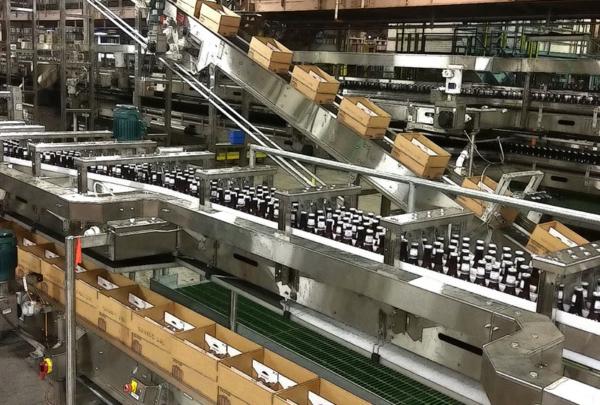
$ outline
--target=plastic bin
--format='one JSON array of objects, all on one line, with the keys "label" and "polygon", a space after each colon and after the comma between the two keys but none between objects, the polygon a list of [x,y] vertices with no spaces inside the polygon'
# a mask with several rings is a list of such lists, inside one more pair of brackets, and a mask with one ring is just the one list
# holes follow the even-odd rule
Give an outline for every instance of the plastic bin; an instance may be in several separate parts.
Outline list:
[{"label": "plastic bin", "polygon": [[229,141],[230,144],[235,145],[240,145],[244,144],[245,140],[245,133],[241,130],[237,129],[239,130],[230,130],[228,135]]}]

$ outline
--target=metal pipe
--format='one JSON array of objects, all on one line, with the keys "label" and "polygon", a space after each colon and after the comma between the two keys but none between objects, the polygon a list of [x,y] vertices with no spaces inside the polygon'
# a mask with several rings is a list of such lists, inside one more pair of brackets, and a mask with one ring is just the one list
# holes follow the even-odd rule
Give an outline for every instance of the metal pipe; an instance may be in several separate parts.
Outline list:
[{"label": "metal pipe", "polygon": [[66,405],[76,405],[75,399],[76,389],[76,314],[75,291],[75,237],[68,235],[65,239],[65,252],[66,258],[65,281],[66,306],[65,310],[66,320]]},{"label": "metal pipe", "polygon": [[235,332],[236,332],[237,328],[237,306],[238,296],[236,292],[237,291],[231,290],[230,297],[230,329]]},{"label": "metal pipe", "polygon": [[435,181],[423,179],[418,177],[401,175],[383,172],[355,165],[318,158],[256,145],[252,144],[250,148],[251,153],[258,151],[264,152],[270,155],[275,155],[283,157],[292,158],[305,162],[342,171],[352,172],[366,176],[379,178],[408,184],[412,184],[455,195],[460,195],[513,207],[527,209],[574,220],[581,222],[584,221],[600,225],[600,215],[525,200],[470,189]]}]

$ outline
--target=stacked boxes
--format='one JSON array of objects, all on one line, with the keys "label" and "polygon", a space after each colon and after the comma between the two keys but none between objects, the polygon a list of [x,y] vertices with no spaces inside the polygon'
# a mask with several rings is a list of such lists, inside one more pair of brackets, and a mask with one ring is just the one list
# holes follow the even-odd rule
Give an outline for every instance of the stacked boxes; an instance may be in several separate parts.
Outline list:
[{"label": "stacked boxes", "polygon": [[251,41],[248,56],[261,66],[276,73],[287,73],[292,62],[293,52],[276,40],[272,38],[254,36]]},{"label": "stacked boxes", "polygon": [[316,66],[310,65],[296,65],[293,70],[292,74],[291,85],[307,97],[312,100],[320,104],[331,104],[335,100],[340,84],[334,77],[328,74]]},{"label": "stacked boxes", "polygon": [[588,241],[572,230],[558,221],[551,221],[536,226],[530,237],[529,241],[526,247],[531,253],[538,255],[543,255],[589,243]]},{"label": "stacked boxes", "polygon": [[432,179],[439,179],[444,173],[451,157],[449,153],[431,141],[421,133],[407,133],[405,134],[397,134],[392,152],[392,156],[414,173],[421,177]]},{"label": "stacked boxes", "polygon": [[236,36],[241,22],[241,17],[233,11],[214,2],[201,2],[199,15],[194,14],[199,18],[200,23],[212,31],[227,37]]},{"label": "stacked boxes", "polygon": [[255,405],[271,405],[275,394],[292,387],[317,378],[315,374],[276,354],[266,349],[262,348],[257,350],[230,358],[222,360],[218,365],[219,398],[218,403],[244,404]]},{"label": "stacked boxes", "polygon": [[391,116],[386,112],[368,99],[363,97],[344,97],[340,105],[337,117],[339,121],[350,128],[363,137],[370,139],[382,139],[391,121]]},{"label": "stacked boxes", "polygon": [[[494,193],[498,184],[492,179],[486,176],[475,176],[463,179],[462,187],[480,191],[485,191],[490,193]],[[472,211],[476,216],[481,217],[486,210],[488,203],[484,201],[462,196],[458,196],[456,200],[460,205]],[[500,217],[491,222],[490,225],[494,226],[498,226],[512,223],[517,217],[519,212],[517,209],[508,207],[501,207],[499,211]]]}]

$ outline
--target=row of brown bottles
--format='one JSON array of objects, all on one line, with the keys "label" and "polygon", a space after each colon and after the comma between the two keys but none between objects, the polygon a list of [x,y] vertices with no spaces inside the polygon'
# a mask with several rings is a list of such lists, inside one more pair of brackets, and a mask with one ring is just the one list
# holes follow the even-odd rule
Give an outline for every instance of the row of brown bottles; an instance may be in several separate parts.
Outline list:
[{"label": "row of brown bottles", "polygon": [[461,237],[457,234],[453,234],[447,243],[445,237],[439,236],[433,241],[424,238],[419,241],[410,241],[403,236],[400,241],[399,260],[454,277],[528,300],[536,301],[539,278],[539,272],[529,266],[530,259],[526,257],[525,252],[505,246],[500,250],[496,244],[487,244],[482,240],[478,240],[473,243],[469,237]]},{"label": "row of brown bottles", "polygon": [[600,280],[598,280],[594,289],[591,291],[590,283],[586,281],[581,282],[581,284],[575,286],[569,300],[565,300],[565,285],[560,283],[557,293],[557,309],[563,311],[600,322]]}]

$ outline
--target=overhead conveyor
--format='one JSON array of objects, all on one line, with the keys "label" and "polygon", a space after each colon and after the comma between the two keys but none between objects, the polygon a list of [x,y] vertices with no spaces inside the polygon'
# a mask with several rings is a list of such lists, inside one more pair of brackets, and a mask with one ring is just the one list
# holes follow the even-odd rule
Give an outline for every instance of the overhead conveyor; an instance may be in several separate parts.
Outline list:
[{"label": "overhead conveyor", "polygon": [[[195,73],[211,66],[215,66],[244,90],[337,160],[371,168],[383,172],[412,176],[412,172],[402,165],[388,153],[384,147],[373,141],[363,138],[339,122],[333,112],[305,97],[280,76],[265,69],[253,61],[239,45],[244,43],[240,37],[233,40],[224,38],[201,25],[196,17],[188,15],[189,32],[198,53],[190,66],[173,62],[163,57],[159,57],[159,61],[172,70],[196,91],[203,96],[222,113],[234,122],[259,144],[275,145],[268,138],[194,77]],[[409,186],[385,180],[367,177],[367,180],[380,192],[397,205],[406,209],[408,205]],[[146,49],[149,41],[105,6],[96,0],[86,0],[96,9],[124,31],[141,46]],[[416,189],[416,199],[420,208],[455,206],[455,202],[441,192],[422,189]],[[323,183],[298,162],[275,161],[302,183]],[[170,2],[165,12],[175,18],[178,9]]]}]

